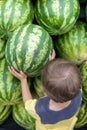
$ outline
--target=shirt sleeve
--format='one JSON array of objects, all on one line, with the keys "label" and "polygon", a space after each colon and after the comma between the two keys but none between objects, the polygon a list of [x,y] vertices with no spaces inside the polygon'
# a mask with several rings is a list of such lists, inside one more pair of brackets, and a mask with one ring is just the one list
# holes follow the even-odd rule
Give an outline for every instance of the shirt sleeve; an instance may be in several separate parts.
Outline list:
[{"label": "shirt sleeve", "polygon": [[25,108],[30,115],[34,118],[36,119],[39,118],[39,117],[35,110],[35,106],[37,102],[37,99],[29,99],[31,100],[27,100],[25,103]]}]

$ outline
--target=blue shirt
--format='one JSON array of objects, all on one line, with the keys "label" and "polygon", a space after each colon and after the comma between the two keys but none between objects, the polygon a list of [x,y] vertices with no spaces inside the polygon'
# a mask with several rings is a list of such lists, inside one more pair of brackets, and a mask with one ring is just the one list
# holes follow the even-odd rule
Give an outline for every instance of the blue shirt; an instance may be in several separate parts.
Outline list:
[{"label": "blue shirt", "polygon": [[49,104],[50,98],[48,97],[44,97],[40,99],[39,100],[36,104],[35,108],[36,112],[39,116],[41,120],[42,123],[45,124],[54,124],[62,120],[68,119],[75,115],[79,108],[81,104],[81,99],[82,95],[80,91],[75,97],[76,98],[72,99],[71,103],[67,107],[63,109],[58,111],[54,111],[49,109]]}]

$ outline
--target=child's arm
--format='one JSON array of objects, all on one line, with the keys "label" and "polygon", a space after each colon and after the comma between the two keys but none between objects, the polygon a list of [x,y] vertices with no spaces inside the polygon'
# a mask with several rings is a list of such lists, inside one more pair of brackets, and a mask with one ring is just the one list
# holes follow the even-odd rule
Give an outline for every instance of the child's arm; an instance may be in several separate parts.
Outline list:
[{"label": "child's arm", "polygon": [[27,81],[27,75],[21,71],[19,72],[16,71],[16,69],[15,71],[13,67],[8,67],[8,69],[11,73],[12,74],[21,81],[22,95],[23,101],[25,105],[25,102],[30,99],[32,99],[32,96],[30,91],[29,88]]}]

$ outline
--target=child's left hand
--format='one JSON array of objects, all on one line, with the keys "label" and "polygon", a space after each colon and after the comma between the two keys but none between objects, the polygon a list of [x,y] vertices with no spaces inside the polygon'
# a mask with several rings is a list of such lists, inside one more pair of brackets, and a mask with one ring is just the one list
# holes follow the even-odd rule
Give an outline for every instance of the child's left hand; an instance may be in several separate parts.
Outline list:
[{"label": "child's left hand", "polygon": [[54,58],[55,60],[56,54],[56,53],[54,49],[53,48],[52,54],[49,55],[49,61],[53,60]]},{"label": "child's left hand", "polygon": [[11,66],[12,67],[8,66],[8,69],[12,75],[19,79],[21,82],[23,79],[27,79],[27,75],[22,71],[18,72]]}]

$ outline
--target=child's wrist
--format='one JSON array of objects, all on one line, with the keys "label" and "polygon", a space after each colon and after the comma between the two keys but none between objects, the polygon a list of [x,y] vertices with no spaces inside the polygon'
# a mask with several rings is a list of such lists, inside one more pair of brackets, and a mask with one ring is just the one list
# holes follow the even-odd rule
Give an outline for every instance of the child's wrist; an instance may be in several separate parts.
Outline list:
[{"label": "child's wrist", "polygon": [[27,82],[27,78],[22,79],[21,80],[20,79],[21,83]]}]

